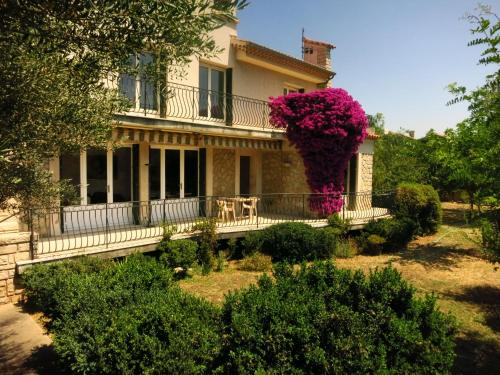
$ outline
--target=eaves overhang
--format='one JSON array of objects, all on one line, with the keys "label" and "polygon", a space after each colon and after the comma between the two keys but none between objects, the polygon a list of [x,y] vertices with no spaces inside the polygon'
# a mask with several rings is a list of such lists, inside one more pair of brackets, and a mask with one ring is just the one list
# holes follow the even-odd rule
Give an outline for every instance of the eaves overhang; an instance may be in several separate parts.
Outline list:
[{"label": "eaves overhang", "polygon": [[232,36],[231,39],[231,45],[236,49],[236,59],[240,61],[254,65],[283,74],[316,84],[321,84],[326,83],[334,77],[334,72],[317,65],[312,64],[258,44]]}]

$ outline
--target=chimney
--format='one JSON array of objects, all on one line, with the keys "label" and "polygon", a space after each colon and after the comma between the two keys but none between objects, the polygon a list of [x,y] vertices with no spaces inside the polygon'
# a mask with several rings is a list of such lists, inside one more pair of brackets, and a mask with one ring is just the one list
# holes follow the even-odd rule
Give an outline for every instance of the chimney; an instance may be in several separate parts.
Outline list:
[{"label": "chimney", "polygon": [[312,40],[302,36],[303,59],[304,61],[321,67],[330,70],[332,69],[331,58],[331,50],[335,48],[335,46],[331,44],[323,42]]}]

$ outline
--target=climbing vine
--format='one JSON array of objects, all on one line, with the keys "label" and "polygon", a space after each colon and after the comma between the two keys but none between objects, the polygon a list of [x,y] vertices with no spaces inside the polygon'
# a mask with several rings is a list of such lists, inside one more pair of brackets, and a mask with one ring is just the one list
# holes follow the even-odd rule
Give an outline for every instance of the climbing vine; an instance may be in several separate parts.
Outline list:
[{"label": "climbing vine", "polygon": [[366,139],[368,122],[365,113],[360,104],[351,97],[345,90],[338,88],[330,88],[306,93],[295,93],[270,99],[270,119],[273,124],[286,129],[287,138],[298,150],[304,162],[306,171],[307,181],[313,193],[320,193],[318,197],[310,199],[309,204],[311,209],[322,214],[329,214],[340,211],[342,207],[342,199],[341,195],[344,189],[344,172],[351,157],[356,153],[359,145]]}]

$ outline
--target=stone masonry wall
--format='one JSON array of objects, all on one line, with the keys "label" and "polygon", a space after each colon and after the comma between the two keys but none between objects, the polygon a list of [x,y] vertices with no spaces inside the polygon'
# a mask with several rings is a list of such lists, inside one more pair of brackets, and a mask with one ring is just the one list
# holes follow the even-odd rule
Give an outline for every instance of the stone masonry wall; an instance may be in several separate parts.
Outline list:
[{"label": "stone masonry wall", "polygon": [[373,154],[361,153],[360,156],[360,166],[361,170],[360,177],[359,186],[358,190],[361,192],[372,192],[373,164]]},{"label": "stone masonry wall", "polygon": [[281,152],[274,152],[264,152],[262,155],[262,193],[265,194],[280,193],[282,188],[282,158]]},{"label": "stone masonry wall", "polygon": [[235,150],[227,149],[214,149],[213,154],[213,194],[216,196],[233,196],[235,193]]},{"label": "stone masonry wall", "polygon": [[29,242],[30,236],[30,232],[22,232],[18,230],[20,226],[17,221],[17,217],[11,217],[7,212],[0,212],[0,304],[17,301],[21,296],[22,290],[19,285],[19,281],[16,277],[16,262],[30,259],[30,246]]}]

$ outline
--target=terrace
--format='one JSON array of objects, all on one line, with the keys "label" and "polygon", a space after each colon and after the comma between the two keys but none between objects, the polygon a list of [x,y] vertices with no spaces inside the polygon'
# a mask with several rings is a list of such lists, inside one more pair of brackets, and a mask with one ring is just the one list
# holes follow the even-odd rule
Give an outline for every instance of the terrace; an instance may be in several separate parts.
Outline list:
[{"label": "terrace", "polygon": [[[179,199],[165,199],[142,202],[130,202],[60,207],[49,209],[34,209],[29,212],[31,219],[32,246],[31,259],[17,265],[21,268],[33,263],[91,254],[100,254],[111,257],[125,255],[137,251],[152,251],[161,239],[166,228],[173,232],[173,239],[193,237],[197,237],[196,223],[213,217],[216,221],[216,230],[219,237],[224,238],[244,236],[248,231],[261,230],[271,225],[286,222],[303,222],[316,227],[327,227],[327,215],[310,210],[326,197],[321,194],[262,194],[251,198],[256,200],[256,212],[251,215],[242,211],[240,204],[235,206],[235,216],[222,217],[217,201],[228,199],[240,201],[250,197],[203,197]],[[392,193],[354,193],[341,195],[343,207],[339,214],[344,220],[348,220],[352,229],[358,229],[370,221],[390,216],[393,199]]]}]

